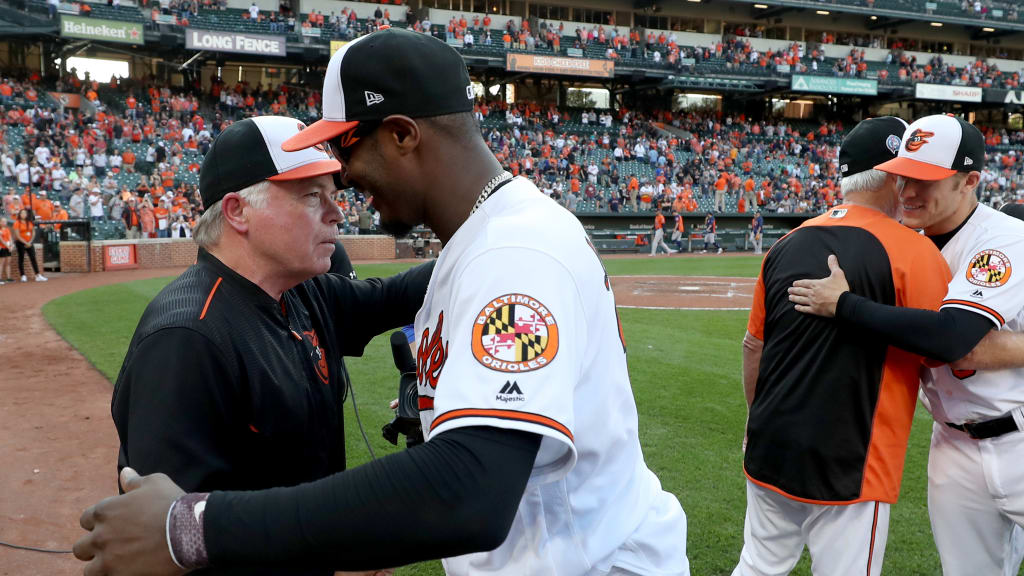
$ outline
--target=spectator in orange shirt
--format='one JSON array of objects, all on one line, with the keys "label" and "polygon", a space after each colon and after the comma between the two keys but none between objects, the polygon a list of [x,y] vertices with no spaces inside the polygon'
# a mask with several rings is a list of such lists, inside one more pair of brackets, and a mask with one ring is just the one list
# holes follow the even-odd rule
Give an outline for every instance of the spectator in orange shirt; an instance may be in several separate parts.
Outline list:
[{"label": "spectator in orange shirt", "polygon": [[14,248],[12,232],[5,217],[0,217],[0,285],[4,282],[14,282],[11,273],[10,258]]},{"label": "spectator in orange shirt", "polygon": [[157,237],[162,238],[170,238],[170,212],[165,201],[161,200],[157,206],[153,210],[153,215],[156,221]]},{"label": "spectator in orange shirt", "polygon": [[129,149],[127,149],[121,154],[122,160],[122,165],[126,173],[134,173],[136,158],[135,154]]},{"label": "spectator in orange shirt", "polygon": [[51,220],[53,215],[53,203],[47,199],[47,192],[43,190],[35,196],[33,204],[33,211],[38,220]]},{"label": "spectator in orange shirt", "polygon": [[151,202],[147,196],[142,203],[142,207],[139,212],[142,238],[156,238],[156,221],[153,207]]},{"label": "spectator in orange shirt", "polygon": [[[54,207],[54,212],[52,218],[54,220],[65,221],[69,219],[69,215],[67,211],[63,208],[60,201],[56,201],[53,203]],[[58,232],[62,230],[62,224],[55,224],[54,227]]]},{"label": "spectator in orange shirt", "polygon": [[35,226],[29,217],[29,210],[23,209],[18,213],[17,220],[14,224],[13,232],[17,253],[19,271],[22,282],[27,282],[27,277],[24,270],[24,255],[28,254],[36,282],[44,282],[48,279],[39,273],[39,268],[34,249],[32,244],[35,236]]}]

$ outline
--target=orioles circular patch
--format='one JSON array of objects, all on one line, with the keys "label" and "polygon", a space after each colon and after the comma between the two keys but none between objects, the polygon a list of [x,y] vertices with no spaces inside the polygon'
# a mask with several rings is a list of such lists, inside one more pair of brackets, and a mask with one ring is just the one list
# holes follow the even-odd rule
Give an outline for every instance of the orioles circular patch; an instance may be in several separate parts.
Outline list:
[{"label": "orioles circular patch", "polygon": [[971,283],[980,286],[993,288],[1005,285],[1010,278],[1012,270],[1010,262],[1006,255],[996,250],[984,250],[973,257],[966,273],[967,280]]},{"label": "orioles circular patch", "polygon": [[551,312],[539,301],[525,294],[511,293],[492,299],[478,314],[474,322],[472,338],[472,350],[476,359],[487,368],[504,373],[526,372],[543,368],[552,362],[558,350],[558,326]]}]

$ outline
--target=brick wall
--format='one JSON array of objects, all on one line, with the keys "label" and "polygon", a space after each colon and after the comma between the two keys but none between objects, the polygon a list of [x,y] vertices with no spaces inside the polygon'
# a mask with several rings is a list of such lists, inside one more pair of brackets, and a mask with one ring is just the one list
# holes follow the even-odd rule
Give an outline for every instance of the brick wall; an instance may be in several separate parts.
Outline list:
[{"label": "brick wall", "polygon": [[148,240],[140,241],[137,247],[137,257],[140,268],[155,268],[188,266],[196,262],[198,247],[191,239],[164,239],[162,240]]},{"label": "brick wall", "polygon": [[396,255],[396,245],[394,237],[383,235],[346,235],[338,236],[351,260],[388,259],[394,259]]},{"label": "brick wall", "polygon": [[[104,271],[104,245],[116,245],[135,244],[137,261],[140,268],[156,268],[188,266],[196,262],[198,247],[191,239],[145,239],[139,240],[102,241],[92,243],[92,272]],[[352,260],[391,259],[396,258],[396,243],[393,237],[381,235],[371,236],[338,236]],[[83,242],[61,242],[60,253],[61,272],[85,272],[87,244]],[[41,261],[41,246],[37,246],[37,253]]]},{"label": "brick wall", "polygon": [[71,242],[69,241],[60,243],[60,267],[62,272],[74,272],[78,273],[87,271],[86,255],[87,251],[87,242]]}]

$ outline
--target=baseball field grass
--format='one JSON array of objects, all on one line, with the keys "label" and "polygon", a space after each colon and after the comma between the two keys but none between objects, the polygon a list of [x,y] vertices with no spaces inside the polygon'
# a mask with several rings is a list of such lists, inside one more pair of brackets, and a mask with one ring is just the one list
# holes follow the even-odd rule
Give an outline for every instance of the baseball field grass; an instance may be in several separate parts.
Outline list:
[{"label": "baseball field grass", "polygon": [[[659,476],[664,488],[679,496],[688,516],[688,554],[694,576],[730,575],[742,547],[745,498],[741,448],[745,411],[740,376],[742,339],[746,324],[747,312],[621,309],[620,313],[626,338],[631,379],[639,411],[641,440],[648,464]],[[147,303],[172,278],[161,278],[86,290],[52,301],[44,307],[44,314],[56,330],[110,379],[115,379],[134,328]],[[931,418],[923,408],[918,408],[911,437],[900,502],[894,506],[883,574],[909,576],[941,574],[928,520],[926,500],[926,464]],[[377,457],[397,450],[382,439],[379,428],[392,418],[386,404],[396,396],[397,380],[386,335],[373,340],[364,357],[347,360],[356,395],[346,403],[346,433],[350,468],[370,459],[352,410],[357,406],[370,444]],[[757,276],[760,257],[708,258],[607,259],[605,263],[610,275],[682,275]],[[360,277],[388,275],[409,265],[356,265]],[[399,575],[443,575],[439,562],[429,562],[398,570]],[[810,575],[810,564],[806,555],[793,574]]]}]

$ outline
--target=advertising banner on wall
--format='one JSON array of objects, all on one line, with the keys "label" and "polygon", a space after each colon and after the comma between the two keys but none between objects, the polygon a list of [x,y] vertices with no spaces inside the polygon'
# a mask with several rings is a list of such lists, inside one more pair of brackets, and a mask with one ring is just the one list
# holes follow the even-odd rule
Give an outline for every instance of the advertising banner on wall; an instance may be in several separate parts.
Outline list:
[{"label": "advertising banner on wall", "polygon": [[115,42],[140,45],[144,43],[144,29],[142,22],[134,22],[116,21],[75,16],[67,14],[61,14],[60,37],[66,37]]},{"label": "advertising banner on wall", "polygon": [[941,85],[919,83],[915,85],[915,98],[924,99],[961,102],[982,102],[982,98],[983,92],[982,88],[959,86]]},{"label": "advertising banner on wall", "polygon": [[330,40],[330,56],[333,56],[337,51],[341,49],[341,47],[348,43],[348,41],[334,40]]},{"label": "advertising banner on wall", "polygon": [[614,74],[614,62],[607,60],[601,60],[521,54],[514,54],[508,53],[506,57],[506,70],[513,71],[580,76],[611,78]]},{"label": "advertising banner on wall", "polygon": [[791,89],[795,91],[821,93],[852,95],[864,95],[873,96],[878,94],[877,80],[871,79],[840,78],[823,76],[793,75],[791,79]]},{"label": "advertising banner on wall", "polygon": [[1018,104],[1024,104],[1024,91],[1020,90],[990,89],[984,89],[983,101],[989,103]]},{"label": "advertising banner on wall", "polygon": [[185,35],[187,49],[204,50],[219,52],[224,52],[286,57],[286,37],[218,31],[207,31],[188,28]]},{"label": "advertising banner on wall", "polygon": [[104,270],[110,270],[127,269],[138,268],[138,263],[135,243],[126,245],[108,245],[104,246]]}]

